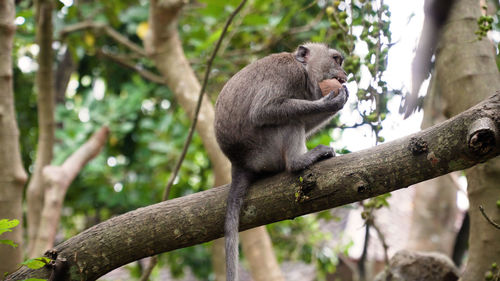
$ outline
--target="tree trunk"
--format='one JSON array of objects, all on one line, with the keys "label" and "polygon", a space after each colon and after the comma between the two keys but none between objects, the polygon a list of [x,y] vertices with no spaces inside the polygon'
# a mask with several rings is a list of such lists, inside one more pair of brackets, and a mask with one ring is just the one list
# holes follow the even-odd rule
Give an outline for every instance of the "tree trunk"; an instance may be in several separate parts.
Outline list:
[{"label": "tree trunk", "polygon": [[[480,5],[478,0],[459,0],[455,5],[448,22],[445,26],[441,40],[436,52],[436,78],[445,103],[445,116],[451,117],[468,108],[494,91],[500,90],[500,77],[495,59],[495,49],[488,39],[477,40],[474,32],[478,29],[477,20],[481,15]],[[462,280],[469,281],[482,279],[493,262],[500,264],[500,242],[498,230],[492,227],[481,215],[478,209],[478,205],[483,205],[489,216],[495,221],[500,221],[500,209],[496,206],[496,202],[500,197],[500,190],[497,185],[500,177],[500,161],[498,157],[486,163],[478,165],[466,171],[470,208],[471,231],[470,232],[468,261]]]},{"label": "tree trunk", "polygon": [[[177,30],[177,16],[184,3],[174,0],[169,2],[151,1],[149,22],[151,31],[145,42],[148,54],[154,61],[156,66],[166,79],[167,83],[174,94],[176,99],[192,119],[196,106],[197,100],[201,87],[191,67],[184,54]],[[230,183],[230,163],[220,150],[216,141],[213,125],[214,121],[214,108],[211,102],[205,97],[202,104],[196,129],[200,136],[214,168],[215,180],[215,186]],[[263,268],[259,266],[265,263],[276,278],[280,270],[270,243],[257,245],[261,248],[247,257],[251,268]],[[271,241],[266,229],[248,230],[246,235],[242,236],[241,242],[244,249],[250,249],[245,237],[266,241]],[[217,280],[221,281],[225,280],[225,262],[214,261],[213,265]],[[276,279],[268,274],[257,274],[251,273],[255,281],[265,281],[282,280],[283,277]],[[223,249],[213,249],[212,257],[224,260]],[[213,247],[223,247],[223,242],[213,243]]]},{"label": "tree trunk", "polygon": [[[438,251],[451,257],[456,233],[454,224],[458,211],[456,204],[456,196],[458,187],[452,179],[452,173],[444,176],[429,180],[415,185],[416,190],[415,194],[411,229],[409,234],[408,249],[419,251]],[[424,117],[421,127],[424,129],[443,121],[446,119],[442,112],[442,104],[438,87],[436,87],[436,80],[432,79],[425,99],[424,110]]]},{"label": "tree trunk", "polygon": [[27,176],[22,164],[18,139],[19,139],[19,132],[16,120],[14,105],[12,61],[12,52],[13,40],[16,28],[14,24],[15,12],[15,4],[13,0],[0,1],[0,219],[17,219],[21,223],[10,232],[3,233],[0,238],[14,241],[19,245],[15,248],[8,245],[0,244],[0,276],[7,272],[12,272],[17,268],[23,257],[22,230],[22,220],[23,216],[22,209],[22,201],[23,189]]},{"label": "tree trunk", "polygon": [[39,46],[39,53],[37,57],[38,69],[36,76],[37,102],[38,116],[38,143],[34,171],[28,185],[27,192],[27,218],[28,240],[29,244],[28,249],[28,257],[40,256],[44,252],[34,252],[34,246],[36,243],[44,200],[44,192],[42,171],[45,166],[49,165],[52,160],[53,152],[55,124],[54,117],[54,102],[55,104],[53,85],[53,55],[52,46],[53,26],[52,22],[53,0],[38,0],[36,3],[36,20],[37,24],[36,41]]},{"label": "tree trunk", "polygon": [[244,231],[240,233],[241,240],[243,241],[242,246],[243,251],[249,263],[251,273],[254,280],[284,281],[284,278],[276,259],[272,247],[272,243],[265,226],[259,227]]},{"label": "tree trunk", "polygon": [[46,166],[43,171],[43,181],[45,188],[44,202],[39,225],[40,225],[38,235],[33,247],[33,252],[38,253],[43,253],[53,247],[55,238],[59,224],[63,204],[66,193],[71,183],[85,165],[97,155],[106,142],[109,131],[108,127],[103,127],[94,133],[92,137],[69,157],[65,161],[61,166]]},{"label": "tree trunk", "polygon": [[[299,174],[282,173],[259,181],[250,187],[243,206],[240,223],[240,230],[246,229],[331,208],[376,196],[454,171],[464,169],[500,155],[500,135],[495,133],[500,126],[500,92],[477,106],[449,120],[413,135],[358,152],[332,158],[316,164]],[[212,240],[222,236],[226,202],[229,185],[220,187],[159,203],[114,217],[87,230],[55,247],[60,259],[65,259],[67,271],[55,280],[94,280],[113,269],[144,257]],[[47,278],[51,271],[47,268],[34,270],[24,267],[6,278],[8,280],[18,280],[30,277]],[[482,126],[484,120],[489,120],[490,126]]]}]

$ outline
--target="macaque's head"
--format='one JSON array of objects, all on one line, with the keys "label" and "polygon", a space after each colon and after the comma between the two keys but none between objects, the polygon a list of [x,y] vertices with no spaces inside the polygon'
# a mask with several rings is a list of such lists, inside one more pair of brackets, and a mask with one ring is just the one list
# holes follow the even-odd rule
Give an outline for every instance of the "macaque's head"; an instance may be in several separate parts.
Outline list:
[{"label": "macaque's head", "polygon": [[336,79],[342,84],[346,82],[347,78],[347,73],[342,69],[343,57],[339,51],[330,48],[326,45],[321,43],[305,43],[297,48],[295,55],[296,60],[303,64],[312,82],[318,83],[324,80],[331,79]]}]

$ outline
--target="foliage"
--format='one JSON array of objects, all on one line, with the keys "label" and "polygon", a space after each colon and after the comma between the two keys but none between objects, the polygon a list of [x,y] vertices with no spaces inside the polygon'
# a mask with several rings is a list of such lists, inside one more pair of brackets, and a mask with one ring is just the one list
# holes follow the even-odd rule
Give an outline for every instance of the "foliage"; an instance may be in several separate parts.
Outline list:
[{"label": "foliage", "polygon": [[280,261],[291,260],[299,260],[316,265],[318,277],[319,280],[325,279],[326,274],[335,272],[338,261],[337,255],[341,253],[345,255],[353,243],[344,244],[339,242],[333,247],[331,241],[342,241],[337,237],[333,238],[331,233],[322,228],[322,222],[331,220],[338,221],[341,219],[333,215],[330,210],[317,213],[296,218],[293,220],[280,222],[268,225],[268,229],[273,238],[273,243],[277,256]]},{"label": "foliage", "polygon": [[485,273],[484,280],[489,281],[499,281],[500,279],[500,271],[497,264],[495,262],[491,264],[491,268]]},{"label": "foliage", "polygon": [[[0,235],[3,233],[8,232],[12,232],[12,228],[16,227],[19,223],[19,220],[15,219],[11,220],[7,219],[1,219],[0,222]],[[18,245],[11,240],[5,239],[4,240],[0,240],[0,244],[2,244],[9,245],[13,247],[17,247]]]},{"label": "foliage", "polygon": [[[56,65],[61,66],[63,54],[68,50],[77,66],[73,73],[63,102],[57,104],[56,115],[57,127],[56,136],[58,141],[54,153],[54,164],[60,164],[101,126],[106,125],[111,129],[109,141],[97,158],[90,162],[75,180],[67,194],[62,220],[65,237],[69,237],[94,224],[118,214],[159,201],[164,187],[186,137],[190,122],[185,113],[177,104],[168,88],[145,80],[134,71],[117,64],[106,57],[105,53],[118,55],[131,60],[140,68],[156,73],[151,61],[132,53],[125,47],[93,29],[71,33],[64,37],[59,36],[59,31],[72,24],[88,20],[106,24],[136,44],[142,45],[149,12],[148,2],[135,0],[110,1],[58,1],[54,18]],[[390,90],[381,78],[386,66],[387,53],[391,43],[389,28],[390,13],[387,6],[382,6],[376,1],[282,1],[254,0],[246,5],[234,22],[216,59],[207,91],[213,101],[227,79],[247,64],[270,53],[292,50],[305,41],[327,42],[330,46],[343,51],[346,55],[344,68],[350,74],[349,78],[356,90],[358,103],[350,105],[360,124],[367,124],[375,133],[379,142],[384,141],[378,134],[382,128],[380,124],[387,114],[387,102],[396,91]],[[37,53],[34,43],[34,21],[32,1],[21,1],[17,6],[17,17],[25,20],[18,27],[14,49],[16,105],[21,134],[22,157],[27,170],[32,171],[37,135],[36,97],[33,93],[34,67],[30,68]],[[224,25],[224,21],[240,0],[201,0],[187,4],[179,21],[179,30],[185,52],[199,78],[205,68],[205,63]],[[297,259],[316,264],[321,274],[333,271],[337,262],[335,252],[328,248],[324,242],[332,238],[319,230],[319,218],[327,220],[332,218],[323,213],[269,226],[274,238],[284,238],[277,245],[279,259]],[[214,183],[211,167],[199,137],[195,135],[172,192],[173,198],[209,188]],[[168,264],[174,275],[179,276],[187,264],[197,276],[206,279],[211,271],[207,244],[171,252],[159,261]],[[337,116],[326,130],[310,139],[307,147],[332,143],[332,129],[342,125]],[[340,149],[340,153],[349,153],[347,149]]]},{"label": "foliage", "polygon": [[[480,40],[487,36],[488,31],[494,30],[493,29],[493,24],[494,20],[493,16],[487,15],[482,15],[477,19],[478,29],[475,33],[477,35],[477,39]],[[487,11],[487,6],[483,6],[482,8],[486,11]]]},{"label": "foliage", "polygon": [[[386,81],[382,80],[382,75],[386,68],[388,51],[391,45],[391,35],[389,30],[391,14],[387,5],[382,5],[383,1],[353,1],[349,3],[342,1],[334,1],[332,6],[327,7],[327,13],[330,26],[339,48],[348,54],[344,63],[344,67],[347,73],[353,73],[349,81],[355,81],[358,88],[356,94],[360,104],[356,106],[356,110],[362,119],[361,123],[369,125],[375,134],[377,143],[385,141],[379,134],[382,129],[381,123],[385,118],[388,112],[387,105],[388,100],[400,91],[389,91]],[[359,51],[361,45],[366,46],[367,50],[363,53]],[[366,110],[364,104],[369,106]]]},{"label": "foliage", "polygon": [[23,262],[22,265],[24,265],[31,269],[39,269],[43,267],[49,263],[50,261],[50,259],[46,257],[39,257],[37,258],[29,259]]},{"label": "foliage", "polygon": [[392,196],[391,193],[387,193],[369,199],[363,202],[362,204],[363,210],[361,214],[361,217],[365,220],[367,224],[373,224],[374,222],[374,213],[375,211],[384,207],[388,207],[389,209],[389,203],[387,200]]},{"label": "foliage", "polygon": [[[183,145],[190,122],[185,113],[177,104],[168,88],[146,81],[133,71],[97,56],[98,49],[119,53],[127,51],[105,36],[97,36],[90,31],[71,34],[54,45],[58,54],[62,54],[67,47],[78,66],[72,77],[63,103],[57,103],[56,114],[57,128],[56,133],[57,143],[54,154],[54,164],[60,164],[100,127],[107,124],[111,131],[108,143],[98,157],[89,163],[74,181],[66,197],[62,220],[65,236],[69,237],[96,223],[121,213],[160,201],[164,186]],[[138,5],[137,1],[120,1],[112,5],[98,2],[66,6],[59,2],[55,26],[56,33],[67,25],[89,19],[107,23],[137,44],[142,44],[136,33],[137,27],[147,19],[148,7]],[[21,138],[24,163],[28,169],[33,164],[37,132],[36,97],[33,93],[34,70],[27,71],[16,64],[15,71],[16,107],[22,134],[31,138]],[[172,191],[174,198],[202,190],[214,185],[210,164],[199,137],[196,133],[179,176]],[[19,46],[15,51],[17,60],[31,61],[36,56],[29,49],[34,40],[34,30],[30,27],[33,20],[32,7],[18,6],[18,14],[26,18],[25,23],[20,26],[16,41]],[[204,261],[205,271],[210,269],[209,254],[198,254]],[[144,67],[148,68],[153,64],[145,59],[140,59]],[[62,64],[62,56],[57,56],[58,64]],[[189,262],[176,265],[182,268]],[[208,246],[195,246],[203,249]],[[197,249],[199,253],[207,250]],[[22,8],[29,8],[29,13]]]}]

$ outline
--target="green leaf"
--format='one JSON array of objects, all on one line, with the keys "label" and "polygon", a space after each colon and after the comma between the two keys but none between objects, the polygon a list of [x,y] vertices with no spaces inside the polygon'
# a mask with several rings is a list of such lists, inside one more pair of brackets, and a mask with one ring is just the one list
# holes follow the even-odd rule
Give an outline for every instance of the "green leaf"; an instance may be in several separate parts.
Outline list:
[{"label": "green leaf", "polygon": [[22,263],[21,264],[26,266],[31,269],[38,269],[43,267],[50,262],[50,259],[46,257],[41,257],[37,258],[31,259],[25,261]]},{"label": "green leaf", "polygon": [[0,240],[0,244],[4,244],[9,245],[15,248],[16,247],[19,245],[15,243],[11,240]]},{"label": "green leaf", "polygon": [[9,232],[13,231],[11,229],[19,224],[19,220],[15,219],[11,220],[7,219],[3,219],[1,220],[0,221],[0,234],[4,233],[5,232]]}]

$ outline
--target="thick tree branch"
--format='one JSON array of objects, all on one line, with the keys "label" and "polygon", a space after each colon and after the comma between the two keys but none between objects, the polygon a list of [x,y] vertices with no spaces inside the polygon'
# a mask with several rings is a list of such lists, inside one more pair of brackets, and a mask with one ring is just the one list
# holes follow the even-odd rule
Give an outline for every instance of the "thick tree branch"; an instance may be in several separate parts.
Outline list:
[{"label": "thick tree branch", "polygon": [[44,195],[44,189],[42,179],[42,172],[44,167],[50,164],[52,160],[55,134],[55,122],[54,111],[55,105],[53,75],[53,51],[52,47],[53,39],[53,23],[52,15],[54,2],[49,0],[35,0],[36,8],[36,41],[39,47],[39,54],[37,55],[38,69],[36,76],[35,86],[37,91],[38,133],[38,141],[34,171],[31,177],[28,185],[26,194],[28,209],[27,213],[28,247],[28,256],[32,257],[41,254],[33,252],[33,247],[36,242],[39,228],[40,216],[43,207]]},{"label": "thick tree branch", "polygon": [[[476,120],[491,118],[490,129],[480,126],[481,130],[499,131],[500,125],[500,92],[476,106],[449,120],[413,135],[358,152],[336,157],[316,164],[312,168],[295,175],[283,173],[259,181],[249,189],[241,216],[240,229],[242,230],[343,205],[406,187],[413,184],[454,171],[465,169],[486,161],[500,154],[500,139],[485,140],[492,148],[486,153],[478,153],[469,141],[477,132],[470,129],[477,124]],[[103,222],[60,244],[56,248],[60,256],[68,261],[69,270],[65,280],[94,280],[105,273],[119,266],[144,257],[213,240],[223,235],[223,225],[226,199],[229,186],[228,185],[138,209]],[[7,277],[7,280],[17,280],[30,277],[47,278],[49,270],[43,269],[37,271],[24,268]],[[485,134],[497,138],[497,134]]]},{"label": "thick tree branch", "polygon": [[45,188],[44,205],[41,213],[39,230],[36,241],[34,244],[34,253],[42,253],[53,247],[53,245],[58,227],[65,196],[70,185],[86,164],[91,160],[96,157],[106,143],[109,132],[108,127],[102,127],[91,136],[88,141],[78,148],[74,153],[69,156],[61,166],[53,166],[49,165],[44,167],[43,172],[43,180]]},{"label": "thick tree branch", "polygon": [[[19,131],[16,116],[14,102],[12,50],[16,28],[14,21],[16,12],[15,1],[9,0],[7,1],[0,1],[0,215],[1,218],[18,219],[22,226],[23,214],[23,188],[27,179],[27,175],[23,167],[20,151],[19,142]],[[0,274],[14,271],[23,258],[23,234],[22,227],[18,226],[11,232],[6,232],[2,234],[0,239],[6,239],[11,240],[20,245],[16,248],[4,245],[0,245]]]}]

